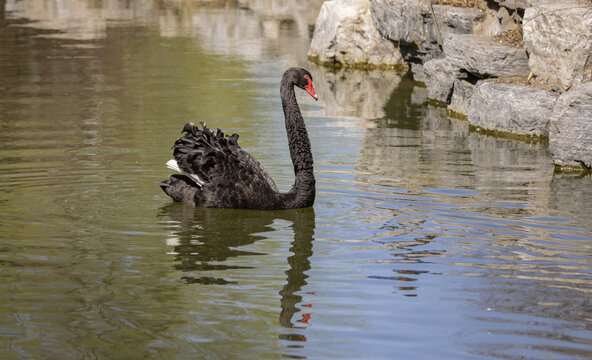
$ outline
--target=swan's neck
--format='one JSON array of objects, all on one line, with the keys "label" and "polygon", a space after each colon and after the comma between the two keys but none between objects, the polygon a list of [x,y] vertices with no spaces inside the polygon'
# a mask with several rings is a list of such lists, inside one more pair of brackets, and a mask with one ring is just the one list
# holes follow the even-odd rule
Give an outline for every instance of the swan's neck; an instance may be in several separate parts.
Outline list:
[{"label": "swan's neck", "polygon": [[310,206],[314,202],[315,190],[315,181],[313,169],[313,161],[310,143],[307,131],[296,98],[294,90],[294,85],[283,78],[280,91],[285,119],[285,124],[288,138],[290,154],[293,163],[296,180],[293,188],[289,193],[295,193],[295,200],[299,206]]}]

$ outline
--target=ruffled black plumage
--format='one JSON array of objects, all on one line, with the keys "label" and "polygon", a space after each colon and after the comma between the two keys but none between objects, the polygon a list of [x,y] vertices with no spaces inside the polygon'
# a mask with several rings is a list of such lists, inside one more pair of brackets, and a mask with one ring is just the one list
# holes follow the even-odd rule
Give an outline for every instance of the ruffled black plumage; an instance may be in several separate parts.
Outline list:
[{"label": "ruffled black plumage", "polygon": [[294,166],[296,181],[291,190],[285,193],[281,193],[272,179],[262,165],[238,145],[238,134],[227,136],[219,129],[213,131],[203,123],[201,130],[192,123],[187,123],[183,129],[184,135],[175,141],[173,155],[176,162],[168,166],[181,172],[160,183],[163,190],[176,201],[190,203],[198,207],[243,208],[258,209],[279,209],[305,207],[313,205],[315,196],[315,183],[312,156],[307,132],[294,93],[294,85],[303,88],[316,98],[312,84],[312,77],[305,69],[290,68],[284,75],[280,91],[281,95],[289,141],[290,153]]},{"label": "ruffled black plumage", "polygon": [[262,203],[268,204],[269,208],[276,208],[274,198],[268,195],[278,191],[277,187],[262,165],[238,145],[238,134],[227,136],[219,129],[212,131],[203,122],[201,130],[192,123],[187,123],[184,128],[185,135],[175,141],[173,155],[183,173],[196,175],[198,179],[193,179],[185,175],[173,175],[173,179],[161,183],[162,189],[175,200],[183,202],[190,202],[199,207],[250,208],[260,208]]}]

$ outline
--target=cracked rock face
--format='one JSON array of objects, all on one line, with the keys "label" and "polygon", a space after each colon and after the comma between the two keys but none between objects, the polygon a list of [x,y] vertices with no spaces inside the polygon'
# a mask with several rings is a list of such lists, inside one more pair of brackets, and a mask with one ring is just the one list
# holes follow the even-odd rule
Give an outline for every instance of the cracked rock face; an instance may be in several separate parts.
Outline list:
[{"label": "cracked rock face", "polygon": [[580,164],[575,161],[579,160],[588,165],[592,164],[592,82],[588,82],[561,95],[555,104],[551,118],[551,123],[549,131],[549,148],[556,165],[574,167],[580,168]]},{"label": "cracked rock face", "polygon": [[453,85],[455,80],[462,75],[459,67],[451,65],[447,59],[443,58],[444,59],[434,59],[429,61],[424,64],[424,81],[426,85],[429,98],[444,103],[448,103],[452,94]]},{"label": "cracked rock face", "polygon": [[528,58],[526,52],[523,48],[506,45],[494,41],[489,37],[485,36],[466,34],[468,35],[449,34],[444,41],[444,53],[451,64],[467,71],[479,77],[499,77],[525,75],[529,73]]},{"label": "cracked rock face", "polygon": [[370,12],[371,0],[342,0],[340,1],[327,1],[322,6],[316,22],[314,34],[309,51],[309,57],[323,63],[330,63],[348,66],[368,65],[383,66],[399,66],[404,63],[401,55],[392,42],[381,37],[371,17]]},{"label": "cracked rock face", "polygon": [[550,115],[553,111],[553,107],[559,94],[553,92],[526,86],[522,84],[497,82],[493,81],[481,80],[475,86],[468,111],[468,120],[470,124],[491,130],[497,130],[517,134],[523,134],[533,136],[546,136],[549,132]]},{"label": "cracked rock face", "polygon": [[[410,66],[416,80],[423,81],[423,64],[430,60],[444,57],[440,47],[441,39],[435,26],[434,19],[427,1],[409,0],[372,0],[371,7],[371,15],[378,31],[383,37],[398,45],[405,60]],[[443,38],[447,33],[473,33],[476,23],[483,22],[486,13],[477,9],[461,8],[444,5],[433,5],[435,18],[438,19],[438,27]]]},{"label": "cracked rock face", "polygon": [[461,114],[467,116],[470,105],[471,98],[474,90],[474,85],[470,82],[460,79],[455,79],[453,86],[453,91],[448,109],[456,113]]},{"label": "cracked rock face", "polygon": [[534,75],[551,86],[555,90],[562,92],[567,90],[575,84],[592,81],[592,7],[589,2],[573,0],[567,0],[548,4],[541,4],[525,9],[523,24],[523,40],[524,46],[529,54],[529,65]]},{"label": "cracked rock face", "polygon": [[[419,50],[424,52],[439,51],[439,37],[435,28],[434,20],[427,1],[405,0],[372,0],[372,16],[382,36],[396,42],[400,41],[410,44],[416,44]],[[473,33],[475,23],[483,20],[485,14],[479,9],[461,8],[444,5],[433,5],[434,12],[442,35],[449,33],[457,33],[462,34]]]}]

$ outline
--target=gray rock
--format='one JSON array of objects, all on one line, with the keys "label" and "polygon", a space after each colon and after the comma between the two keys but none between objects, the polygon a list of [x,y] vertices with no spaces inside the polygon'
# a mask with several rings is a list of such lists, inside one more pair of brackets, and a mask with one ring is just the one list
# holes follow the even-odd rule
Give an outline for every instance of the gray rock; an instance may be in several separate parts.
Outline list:
[{"label": "gray rock", "polygon": [[435,59],[427,61],[424,65],[424,81],[426,85],[428,94],[428,98],[439,101],[444,103],[448,103],[450,99],[455,79],[459,77],[461,73],[460,68],[451,65],[447,59],[443,58],[444,59]]},{"label": "gray rock", "polygon": [[590,82],[566,92],[560,96],[555,104],[551,118],[551,123],[549,137],[549,147],[554,160],[555,164],[562,167],[581,167],[575,160],[580,160],[589,165],[592,164],[592,82]]},{"label": "gray rock", "polygon": [[[371,8],[372,17],[377,26],[378,31],[385,37],[396,42],[415,43],[421,51],[438,47],[439,40],[432,15],[427,2],[412,0],[373,0]],[[443,5],[432,5],[442,33],[472,33],[474,22],[481,19],[484,15],[482,11],[477,9],[461,8]]]},{"label": "gray rock", "polygon": [[453,90],[450,103],[448,106],[449,110],[455,113],[460,114],[467,116],[470,104],[471,99],[474,89],[475,85],[467,81],[460,79],[455,79],[453,86]]},{"label": "gray rock", "polygon": [[348,66],[381,66],[402,66],[404,62],[399,50],[395,48],[394,44],[380,36],[370,15],[370,0],[338,0],[325,2],[322,6],[316,22],[314,34],[308,54],[309,58],[324,63],[338,64]]},{"label": "gray rock", "polygon": [[513,11],[511,16],[509,12],[505,7],[500,7],[497,13],[497,16],[499,20],[501,29],[502,31],[511,30],[521,29],[521,18]]},{"label": "gray rock", "polygon": [[448,34],[444,42],[444,53],[452,65],[457,66],[479,77],[488,77],[493,76],[498,77],[524,75],[529,74],[528,59],[527,54],[523,48],[505,45],[493,41],[490,37],[477,35],[453,34]]},{"label": "gray rock", "polygon": [[[413,64],[422,64],[432,59],[442,58],[443,54],[440,48],[440,39],[437,32],[432,14],[426,1],[408,0],[372,0],[371,15],[380,34],[399,46],[406,62],[409,62],[416,79],[423,77],[423,69],[419,66]],[[484,20],[484,14],[481,10],[440,5],[433,5],[434,13],[442,36],[448,33],[473,33],[474,23]]]},{"label": "gray rock", "polygon": [[527,0],[494,0],[494,2],[496,2],[501,6],[511,9],[519,8],[524,10],[527,6]]},{"label": "gray rock", "polygon": [[413,75],[413,79],[418,82],[425,82],[424,70],[424,66],[422,62],[420,61],[410,61],[409,64],[411,71]]},{"label": "gray rock", "polygon": [[552,92],[530,87],[522,84],[512,83],[505,83],[489,80],[481,80],[475,85],[468,112],[468,120],[470,124],[486,129],[507,132],[519,135],[538,136],[544,136],[548,135],[550,119],[554,104],[559,94]]},{"label": "gray rock", "polygon": [[492,0],[498,3],[499,5],[509,9],[525,9],[529,7],[534,6],[541,4],[549,4],[558,3],[558,0]]},{"label": "gray rock", "polygon": [[479,22],[475,22],[473,29],[473,33],[477,35],[494,36],[498,35],[502,33],[502,28],[500,22],[498,18],[498,12],[491,9],[486,9],[482,17]]},{"label": "gray rock", "polygon": [[592,81],[592,3],[574,0],[566,0],[559,3],[537,5],[526,9],[524,16],[523,29],[523,43],[529,54],[529,65],[534,75],[546,82],[555,90],[564,91],[570,88],[574,84]]}]

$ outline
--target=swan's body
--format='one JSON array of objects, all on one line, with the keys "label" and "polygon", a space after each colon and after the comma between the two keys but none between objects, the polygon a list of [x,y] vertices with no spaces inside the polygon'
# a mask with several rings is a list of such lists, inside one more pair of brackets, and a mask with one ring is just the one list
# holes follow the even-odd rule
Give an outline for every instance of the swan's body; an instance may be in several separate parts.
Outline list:
[{"label": "swan's body", "polygon": [[174,159],[167,162],[167,167],[179,172],[160,184],[165,193],[176,201],[188,203],[201,207],[264,209],[286,209],[312,206],[315,198],[315,180],[313,170],[313,162],[309,139],[301,113],[295,97],[294,86],[301,87],[317,100],[312,84],[312,76],[304,69],[290,68],[283,75],[280,91],[290,151],[296,179],[294,185],[290,191],[282,193],[262,165],[238,145],[238,135],[226,136],[221,130],[213,131],[202,124],[203,129],[199,129],[192,123],[187,123],[183,129],[184,136],[176,140],[174,147]]}]

